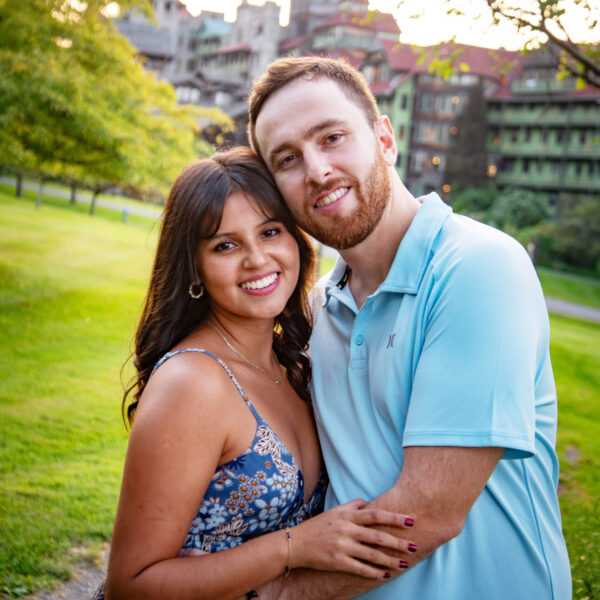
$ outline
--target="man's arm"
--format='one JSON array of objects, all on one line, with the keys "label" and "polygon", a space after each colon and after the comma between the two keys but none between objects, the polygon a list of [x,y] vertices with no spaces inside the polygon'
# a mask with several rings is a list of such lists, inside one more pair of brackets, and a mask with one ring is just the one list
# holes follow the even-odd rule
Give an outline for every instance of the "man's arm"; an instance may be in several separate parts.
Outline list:
[{"label": "man's arm", "polygon": [[[401,556],[411,567],[460,533],[468,512],[481,492],[505,449],[492,447],[478,448],[450,447],[406,447],[404,451],[404,463],[401,475],[393,487],[370,503],[371,507],[401,512],[414,516],[415,524],[409,533],[417,546],[417,553]],[[286,579],[281,578],[259,589],[259,600],[342,600],[352,598],[383,584],[388,580],[373,580],[339,573],[305,570],[297,570]]]}]

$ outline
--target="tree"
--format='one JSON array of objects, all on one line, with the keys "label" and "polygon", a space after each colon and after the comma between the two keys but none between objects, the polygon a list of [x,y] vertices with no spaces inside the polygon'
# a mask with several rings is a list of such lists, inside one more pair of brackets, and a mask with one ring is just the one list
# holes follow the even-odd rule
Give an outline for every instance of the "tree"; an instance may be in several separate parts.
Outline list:
[{"label": "tree", "polygon": [[[35,172],[43,178],[63,180],[72,186],[77,184],[89,187],[96,193],[111,185],[129,186],[139,190],[158,190],[164,193],[181,168],[197,156],[194,145],[201,118],[208,122],[215,121],[225,128],[232,127],[231,120],[218,110],[177,105],[173,88],[143,69],[135,50],[104,15],[109,0],[89,0],[84,3],[77,0],[0,0],[0,128],[0,163],[19,172]],[[147,9],[145,0],[124,0],[121,7]]]},{"label": "tree", "polygon": [[[509,23],[514,26],[524,41],[523,49],[527,51],[536,49],[547,42],[547,47],[555,56],[561,77],[570,75],[576,78],[579,88],[587,84],[600,88],[600,46],[598,46],[598,25],[600,17],[600,2],[596,0],[445,0],[448,15],[456,15],[478,20],[482,24],[486,19],[492,24]],[[455,64],[459,57],[451,55],[440,60],[434,57],[430,69],[440,73],[461,68]],[[573,22],[566,18],[567,14],[575,9],[579,17],[576,24],[577,31],[585,30],[585,39],[579,37],[574,28]],[[400,8],[408,0],[399,0],[397,4]],[[478,13],[472,14],[475,9]]]},{"label": "tree", "polygon": [[556,223],[545,229],[544,252],[543,259],[547,262],[558,262],[590,271],[600,272],[600,201],[592,197],[579,203],[564,209],[561,215],[560,223]]},{"label": "tree", "polygon": [[487,110],[483,89],[483,85],[480,80],[478,85],[472,87],[469,93],[468,100],[460,114],[456,118],[450,130],[451,135],[446,164],[445,174],[446,180],[451,183],[453,189],[463,189],[482,186],[488,181],[487,170],[486,126]]},{"label": "tree", "polygon": [[[547,47],[556,57],[560,70],[575,77],[580,81],[600,88],[600,48],[588,43],[584,40],[575,40],[573,31],[564,18],[567,11],[567,6],[564,0],[537,0],[525,3],[514,0],[485,0],[492,13],[495,24],[505,19],[515,25],[519,32],[529,36],[525,48],[537,48],[540,44],[538,35],[550,42]],[[582,11],[582,22],[591,36],[597,27],[600,16],[600,5],[594,0],[571,0],[572,4]]]},{"label": "tree", "polygon": [[552,217],[553,211],[546,194],[521,189],[509,188],[501,192],[496,200],[486,214],[486,222],[496,227],[503,229],[511,228],[522,229],[536,225]]}]

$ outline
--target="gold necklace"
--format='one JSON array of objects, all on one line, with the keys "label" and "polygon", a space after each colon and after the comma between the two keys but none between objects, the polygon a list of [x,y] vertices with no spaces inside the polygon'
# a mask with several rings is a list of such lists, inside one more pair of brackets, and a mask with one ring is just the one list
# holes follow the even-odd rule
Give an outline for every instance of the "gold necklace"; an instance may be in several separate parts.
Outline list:
[{"label": "gold necklace", "polygon": [[[281,384],[285,379],[285,372],[281,364],[277,361],[280,367],[282,375],[280,379],[274,378],[271,374],[258,364],[250,360],[234,347],[227,339],[217,326],[210,321],[206,323],[213,328],[223,340],[226,345],[240,358],[248,364],[261,372],[272,380],[276,384]],[[276,354],[272,351],[275,358],[277,360]]]}]

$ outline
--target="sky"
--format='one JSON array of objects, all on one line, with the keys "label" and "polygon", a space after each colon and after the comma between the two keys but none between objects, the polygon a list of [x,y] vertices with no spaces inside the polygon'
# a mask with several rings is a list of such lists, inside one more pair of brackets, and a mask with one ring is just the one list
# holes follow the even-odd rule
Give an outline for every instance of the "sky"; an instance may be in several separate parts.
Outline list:
[{"label": "sky", "polygon": [[[459,0],[465,16],[446,16],[447,5],[444,0],[404,0],[400,9],[396,0],[370,0],[369,8],[392,13],[398,22],[401,30],[400,42],[421,45],[430,45],[442,41],[446,41],[454,35],[457,42],[487,47],[503,47],[513,50],[521,48],[524,40],[518,37],[514,28],[506,23],[503,27],[488,28],[485,17],[477,16],[483,0]],[[225,13],[225,20],[231,21],[235,19],[237,7],[241,4],[241,0],[182,0],[193,14],[206,10]],[[564,0],[569,5],[566,15],[571,30],[583,40],[600,42],[600,25],[591,38],[582,28],[583,18],[573,0]],[[283,26],[289,22],[289,0],[274,0],[282,8],[280,21]],[[600,0],[589,0],[597,8],[600,15]],[[264,4],[264,0],[248,0],[252,4]],[[527,0],[515,1],[515,5],[525,5]]]}]

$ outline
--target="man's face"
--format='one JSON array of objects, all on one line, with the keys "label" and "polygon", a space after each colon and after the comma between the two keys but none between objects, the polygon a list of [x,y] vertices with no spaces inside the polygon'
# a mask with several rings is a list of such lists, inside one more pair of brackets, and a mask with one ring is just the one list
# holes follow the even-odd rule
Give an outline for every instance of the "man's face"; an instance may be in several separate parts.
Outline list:
[{"label": "man's face", "polygon": [[373,230],[379,221],[388,201],[391,189],[388,168],[376,132],[380,124],[371,125],[359,106],[353,103],[335,82],[325,77],[312,80],[297,79],[274,93],[265,103],[257,119],[255,130],[261,154],[274,176],[278,186],[299,225],[310,234],[325,244],[341,250],[352,247],[364,240]]}]

